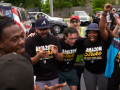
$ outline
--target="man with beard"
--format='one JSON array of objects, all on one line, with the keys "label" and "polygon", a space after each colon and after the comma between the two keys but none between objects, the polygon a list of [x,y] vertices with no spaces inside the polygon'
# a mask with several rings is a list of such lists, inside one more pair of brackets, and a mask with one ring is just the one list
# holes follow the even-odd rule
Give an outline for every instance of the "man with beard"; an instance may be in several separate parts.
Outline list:
[{"label": "man with beard", "polygon": [[63,55],[60,44],[58,40],[54,35],[50,35],[49,32],[49,27],[50,29],[49,22],[46,18],[42,17],[36,20],[35,25],[36,35],[32,36],[34,37],[29,37],[26,39],[25,46],[26,52],[30,55],[32,62],[34,70],[34,74],[36,77],[36,84],[37,86],[42,88],[43,89],[44,89],[44,85],[52,86],[56,84],[58,84],[58,78],[57,69],[56,64],[57,66],[57,60],[60,61],[64,60],[63,59]]},{"label": "man with beard", "polygon": [[[12,19],[5,16],[0,16],[0,54],[1,58],[2,56],[6,57],[3,55],[14,52],[23,56],[26,58],[27,58],[28,61],[26,61],[32,63],[30,58],[28,54],[26,53],[25,52],[25,41],[24,34],[20,28]],[[65,86],[65,84],[59,84],[49,87],[46,85],[45,86],[45,90],[55,90]],[[23,79],[24,84],[25,83],[29,81],[25,81]],[[14,71],[15,68],[11,69]],[[12,54],[11,57],[12,58],[13,58]],[[3,72],[5,71],[3,68]],[[30,86],[28,85],[28,87],[32,87]],[[27,71],[26,73],[28,73]],[[22,83],[21,85],[23,85]],[[1,88],[0,90],[2,90]],[[11,88],[10,90],[12,90]],[[40,88],[39,90],[41,90]]]},{"label": "man with beard", "polygon": [[[49,30],[49,34],[54,35],[58,38],[58,35],[52,26],[50,26]],[[31,36],[34,36],[35,34],[35,27],[34,27],[30,29],[29,32],[29,36],[27,37]],[[35,15],[35,20],[37,20],[39,18],[44,17],[45,19],[45,15],[44,15],[40,13],[39,13]]]},{"label": "man with beard", "polygon": [[83,42],[85,39],[86,38],[84,38],[79,37],[78,39],[78,33],[77,29],[73,27],[68,27],[70,28],[66,28],[64,32],[64,36],[63,38],[59,40],[61,45],[62,51],[64,55],[63,61],[62,62],[58,62],[58,69],[59,83],[64,83],[66,81],[70,88],[70,90],[77,90],[77,86],[79,83],[78,76],[77,78],[77,73],[75,69],[73,69],[76,58],[78,53],[81,54],[81,46]]}]

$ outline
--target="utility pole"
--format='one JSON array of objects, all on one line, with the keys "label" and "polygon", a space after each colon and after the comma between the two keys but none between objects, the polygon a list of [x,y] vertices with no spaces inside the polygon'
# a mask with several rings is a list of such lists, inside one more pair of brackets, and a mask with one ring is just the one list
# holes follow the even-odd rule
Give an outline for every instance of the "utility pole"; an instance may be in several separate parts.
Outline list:
[{"label": "utility pole", "polygon": [[50,0],[50,16],[53,17],[53,0]]}]

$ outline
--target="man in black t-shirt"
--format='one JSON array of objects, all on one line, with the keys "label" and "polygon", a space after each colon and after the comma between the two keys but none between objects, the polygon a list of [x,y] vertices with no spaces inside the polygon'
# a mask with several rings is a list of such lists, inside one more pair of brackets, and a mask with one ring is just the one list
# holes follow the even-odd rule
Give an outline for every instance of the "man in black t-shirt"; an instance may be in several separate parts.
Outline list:
[{"label": "man in black t-shirt", "polygon": [[96,12],[96,16],[93,20],[93,23],[97,23],[99,25],[100,20],[99,16],[100,18],[100,12]]},{"label": "man in black t-shirt", "polygon": [[[65,28],[64,34],[64,38],[63,38],[59,40],[61,45],[62,51],[64,55],[63,61],[62,62],[58,62],[58,66],[57,67],[58,69],[59,83],[64,83],[66,81],[70,88],[70,90],[77,90],[77,86],[79,82],[78,79],[77,74],[75,69],[73,69],[74,64],[76,59],[76,57],[78,53],[81,54],[81,49],[80,49],[82,44],[85,39],[86,38],[84,38],[79,37],[78,39],[78,32],[74,27],[70,27],[66,29]],[[79,51],[78,49],[79,47]]]},{"label": "man in black t-shirt", "polygon": [[49,23],[47,19],[43,17],[36,19],[35,25],[36,35],[35,35],[32,37],[28,37],[26,40],[25,44],[25,48],[26,52],[30,55],[32,62],[34,70],[34,74],[36,77],[36,82],[37,86],[42,88],[43,89],[44,89],[44,85],[52,86],[58,83],[58,78],[57,69],[56,65],[57,67],[57,60],[60,61],[64,60],[63,59],[63,55],[60,44],[58,40],[54,35],[50,35],[49,32],[49,27],[50,29]]},{"label": "man in black t-shirt", "polygon": [[[26,53],[25,52],[25,46],[24,48],[25,44],[25,41],[24,34],[18,25],[15,23],[14,22],[12,19],[5,16],[0,16],[0,29],[1,27],[0,32],[0,54],[1,58],[2,56],[6,57],[3,55],[14,52],[15,55],[16,53],[21,55],[25,57],[26,59],[27,57],[28,62],[32,63],[30,58],[28,54]],[[49,89],[47,88],[51,88],[49,90],[56,90],[57,89],[61,87],[65,86],[65,84],[61,85],[59,84],[51,87],[45,86],[45,90],[47,90]],[[23,82],[27,82],[29,81],[24,81],[23,79]],[[11,57],[12,58],[13,58],[12,54]],[[14,71],[14,67],[12,70]],[[3,72],[5,71],[3,68]],[[30,89],[30,90],[34,90],[32,89],[34,88]],[[5,75],[9,76],[8,74]],[[4,90],[2,89],[0,89],[0,90]],[[31,87],[30,85],[29,87]],[[10,90],[12,90],[11,88]]]}]

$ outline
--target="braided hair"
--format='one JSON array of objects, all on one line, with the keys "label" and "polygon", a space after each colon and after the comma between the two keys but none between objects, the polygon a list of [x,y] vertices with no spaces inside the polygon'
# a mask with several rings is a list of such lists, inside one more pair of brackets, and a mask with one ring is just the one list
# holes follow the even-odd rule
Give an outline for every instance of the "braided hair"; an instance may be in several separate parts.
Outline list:
[{"label": "braided hair", "polygon": [[11,18],[4,16],[0,16],[0,40],[1,42],[1,37],[3,30],[4,29],[8,27],[16,24]]}]

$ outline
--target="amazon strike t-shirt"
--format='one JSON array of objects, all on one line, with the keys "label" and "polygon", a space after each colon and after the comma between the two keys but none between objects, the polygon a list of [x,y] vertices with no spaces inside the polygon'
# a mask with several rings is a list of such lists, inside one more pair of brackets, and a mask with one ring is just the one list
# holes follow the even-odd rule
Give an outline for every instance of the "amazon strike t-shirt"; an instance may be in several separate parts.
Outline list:
[{"label": "amazon strike t-shirt", "polygon": [[42,50],[45,51],[51,52],[50,53],[49,57],[45,58],[40,58],[40,59],[34,66],[33,64],[34,72],[35,77],[36,75],[36,80],[39,81],[46,81],[54,79],[58,77],[57,70],[57,62],[53,53],[50,48],[50,44],[53,45],[57,46],[58,48],[58,52],[60,53],[62,52],[60,44],[57,38],[53,35],[49,35],[48,38],[47,42],[45,42],[41,41],[37,35],[35,35],[35,36],[27,38],[26,40],[25,47],[26,52],[31,56],[29,57],[34,57],[39,51],[41,46],[43,46]]},{"label": "amazon strike t-shirt", "polygon": [[84,52],[84,54],[85,68],[90,72],[96,74],[100,74],[105,72],[106,63],[107,59],[107,49],[109,48],[109,44],[108,44],[106,40],[106,42],[101,39],[103,38],[97,38],[99,39],[95,42],[92,42],[88,39],[85,40],[83,44],[83,48],[82,48]]},{"label": "amazon strike t-shirt", "polygon": [[58,62],[58,67],[57,65],[58,70],[72,69],[73,69],[74,64],[76,59],[76,57],[78,53],[81,54],[81,48],[83,47],[81,47],[83,43],[83,41],[87,38],[80,38],[79,36],[78,41],[77,39],[74,45],[75,46],[71,46],[68,44],[66,44],[64,39],[62,38],[63,39],[59,39],[63,54],[64,54],[64,57],[62,62]]}]

